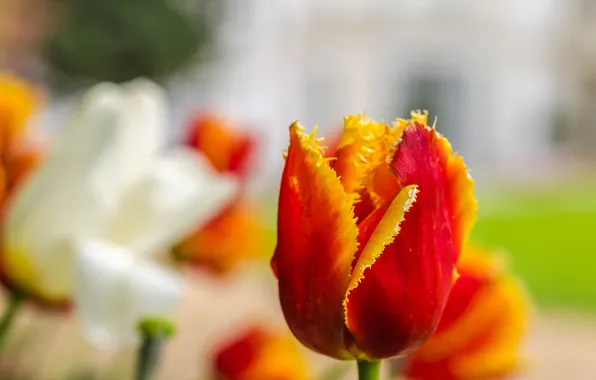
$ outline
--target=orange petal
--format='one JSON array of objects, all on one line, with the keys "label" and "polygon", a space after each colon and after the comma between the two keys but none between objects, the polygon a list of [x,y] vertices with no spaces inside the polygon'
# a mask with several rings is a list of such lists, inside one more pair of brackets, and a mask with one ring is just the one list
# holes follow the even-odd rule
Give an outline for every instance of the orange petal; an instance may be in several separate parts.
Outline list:
[{"label": "orange petal", "polygon": [[22,134],[24,128],[27,120],[31,115],[40,100],[40,96],[35,88],[24,81],[12,75],[0,73],[0,151],[5,152],[10,148],[17,137]]},{"label": "orange petal", "polygon": [[405,372],[416,379],[430,379],[441,378],[452,379],[495,378],[509,374],[517,369],[520,343],[527,323],[528,300],[523,289],[514,278],[505,274],[501,264],[491,256],[480,254],[468,248],[457,267],[462,277],[453,287],[448,303],[437,330],[430,340],[410,359]]},{"label": "orange petal", "polygon": [[262,254],[260,245],[263,232],[257,220],[255,210],[243,203],[236,202],[221,213],[207,224],[192,234],[174,248],[176,257],[217,274],[227,273],[246,260],[255,259]]},{"label": "orange petal", "polygon": [[186,143],[204,153],[218,171],[223,172],[233,172],[243,176],[247,174],[248,166],[254,146],[253,140],[242,132],[233,130],[225,119],[211,114],[205,114],[195,118]]},{"label": "orange petal", "polygon": [[292,337],[274,333],[259,326],[254,326],[217,350],[214,359],[213,376],[224,378],[228,380],[260,380],[264,379],[281,380],[305,380],[310,378],[306,364],[298,349],[297,344]]},{"label": "orange petal", "polygon": [[294,123],[290,128],[290,144],[284,169],[280,190],[278,218],[278,242],[272,266],[277,269],[281,307],[287,322],[294,335],[306,346],[318,352],[337,358],[350,358],[344,343],[344,317],[343,302],[350,278],[352,259],[357,248],[358,230],[355,223],[351,203],[334,171],[327,164],[314,134],[310,136],[304,135],[300,124]]}]

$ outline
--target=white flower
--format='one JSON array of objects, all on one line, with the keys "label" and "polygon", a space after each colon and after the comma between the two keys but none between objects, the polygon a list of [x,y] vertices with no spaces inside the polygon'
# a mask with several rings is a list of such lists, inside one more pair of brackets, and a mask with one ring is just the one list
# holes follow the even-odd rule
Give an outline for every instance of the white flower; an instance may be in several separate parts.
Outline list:
[{"label": "white flower", "polygon": [[181,148],[164,152],[165,128],[168,117],[165,96],[158,86],[149,81],[138,80],[127,85],[101,84],[90,90],[84,97],[71,122],[59,136],[47,158],[17,195],[8,211],[4,228],[4,270],[14,284],[30,293],[49,301],[64,301],[75,297],[77,309],[88,336],[96,343],[105,346],[118,347],[136,342],[136,325],[142,316],[156,314],[169,315],[181,295],[181,282],[175,274],[151,261],[151,256],[164,250],[190,230],[206,222],[224,207],[237,190],[238,184],[233,178],[219,174],[198,152]]}]

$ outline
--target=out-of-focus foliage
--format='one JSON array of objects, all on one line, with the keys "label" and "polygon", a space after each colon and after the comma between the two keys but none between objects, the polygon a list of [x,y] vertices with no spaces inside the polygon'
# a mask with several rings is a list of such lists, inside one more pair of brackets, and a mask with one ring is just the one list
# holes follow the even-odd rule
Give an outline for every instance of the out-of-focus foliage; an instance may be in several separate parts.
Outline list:
[{"label": "out-of-focus foliage", "polygon": [[180,1],[162,0],[61,0],[57,9],[56,32],[48,43],[46,55],[54,75],[55,82],[61,85],[87,85],[94,82],[104,81],[123,82],[139,77],[146,77],[158,80],[168,76],[180,68],[196,54],[209,48],[213,40],[220,1],[206,0],[197,0],[184,8]]},{"label": "out-of-focus foliage", "polygon": [[500,189],[495,196],[480,200],[481,207],[478,221],[472,234],[474,240],[493,247],[503,247],[512,252],[511,259],[515,271],[524,279],[537,302],[548,306],[583,308],[589,310],[596,310],[596,288],[594,284],[593,269],[596,265],[596,257],[593,253],[593,248],[596,244],[596,237],[592,231],[596,222],[596,181],[581,177],[581,179],[568,178],[564,186],[544,186],[541,190],[531,187],[527,189]]}]

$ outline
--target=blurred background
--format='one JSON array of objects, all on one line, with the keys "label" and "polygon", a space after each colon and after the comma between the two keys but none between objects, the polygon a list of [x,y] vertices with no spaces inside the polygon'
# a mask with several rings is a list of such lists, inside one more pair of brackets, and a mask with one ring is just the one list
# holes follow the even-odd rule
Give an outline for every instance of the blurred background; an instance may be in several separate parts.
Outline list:
[{"label": "blurred background", "polygon": [[[99,81],[121,82],[145,75],[166,87],[172,107],[171,141],[180,141],[189,118],[201,110],[216,111],[231,118],[261,141],[250,185],[251,196],[265,207],[269,229],[274,230],[277,189],[283,161],[280,153],[288,145],[287,126],[298,118],[308,129],[318,123],[323,135],[332,136],[341,125],[343,114],[365,112],[370,117],[390,121],[415,109],[430,109],[430,118],[465,158],[477,184],[480,209],[472,240],[505,251],[515,272],[522,277],[536,303],[535,317],[526,344],[527,369],[522,379],[593,379],[596,368],[596,79],[596,2],[592,0],[285,0],[0,0],[0,65],[44,87],[49,95],[33,121],[49,135],[63,126],[83,89]],[[248,267],[223,280],[192,274],[187,300],[179,312],[180,334],[169,348],[160,373],[162,379],[195,379],[205,369],[204,355],[219,337],[252,319],[265,318],[284,327],[276,301],[275,281],[266,268]],[[125,354],[114,356],[85,347],[69,324],[60,317],[40,318],[33,312],[19,323],[24,330],[39,331],[33,357],[47,356],[44,373],[58,373],[68,366],[83,364],[106,371],[129,366]],[[63,359],[73,352],[83,353],[84,361]],[[275,234],[271,232],[267,248],[273,250]]]}]

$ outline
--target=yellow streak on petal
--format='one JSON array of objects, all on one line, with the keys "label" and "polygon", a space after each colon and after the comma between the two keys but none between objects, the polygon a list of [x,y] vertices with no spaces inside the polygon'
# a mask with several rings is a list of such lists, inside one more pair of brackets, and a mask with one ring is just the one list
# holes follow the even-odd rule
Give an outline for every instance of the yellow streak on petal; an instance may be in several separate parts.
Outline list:
[{"label": "yellow streak on petal", "polygon": [[[405,219],[405,215],[415,201],[418,190],[416,185],[411,185],[402,189],[389,206],[363,250],[358,260],[352,273],[344,301],[344,310],[346,310],[348,300],[348,296],[351,290],[355,289],[364,277],[365,270],[371,267],[384,251],[385,246],[391,244],[399,232],[401,223]],[[346,325],[348,324],[346,311]]]}]

